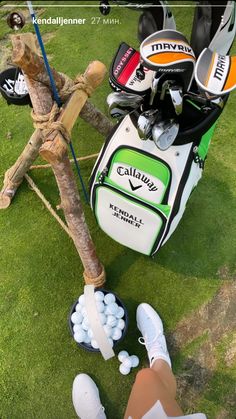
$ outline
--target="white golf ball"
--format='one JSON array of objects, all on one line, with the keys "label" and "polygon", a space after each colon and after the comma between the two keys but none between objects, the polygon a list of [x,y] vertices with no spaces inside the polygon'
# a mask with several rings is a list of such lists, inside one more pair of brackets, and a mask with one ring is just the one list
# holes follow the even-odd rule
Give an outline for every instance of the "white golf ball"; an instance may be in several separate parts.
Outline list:
[{"label": "white golf ball", "polygon": [[79,324],[81,323],[83,318],[82,317],[81,313],[75,312],[71,315],[71,320],[73,324]]},{"label": "white golf ball", "polygon": [[102,301],[98,301],[97,300],[96,305],[98,312],[104,312],[105,305],[104,304]]},{"label": "white golf ball", "polygon": [[83,331],[85,330],[80,330],[80,331],[75,333],[74,336],[74,340],[79,343],[82,343],[84,340],[86,336],[85,332]]},{"label": "white golf ball", "polygon": [[94,335],[92,330],[90,327],[87,332],[87,333],[91,340],[92,338],[93,340]]},{"label": "white golf ball", "polygon": [[83,293],[79,298],[78,301],[81,306],[84,306],[85,304],[85,297]]},{"label": "white golf ball", "polygon": [[123,350],[119,352],[118,356],[118,360],[122,363],[124,360],[124,359],[129,357],[129,355],[127,351]]},{"label": "white golf ball", "polygon": [[112,333],[112,328],[109,326],[105,324],[103,327],[104,330],[106,335],[108,336],[106,337],[111,337]]},{"label": "white golf ball", "polygon": [[111,315],[111,312],[110,314],[109,309],[107,305],[106,306],[105,304],[104,313],[106,316]]},{"label": "white golf ball", "polygon": [[122,363],[121,365],[120,363],[119,370],[122,375],[128,375],[130,372],[130,368],[125,367]]},{"label": "white golf ball", "polygon": [[99,347],[97,341],[94,339],[92,339],[91,342],[91,346],[95,349],[99,349]]},{"label": "white golf ball", "polygon": [[122,330],[125,328],[125,321],[122,319],[118,319],[116,326],[118,328]]},{"label": "white golf ball", "polygon": [[118,340],[120,339],[122,335],[122,331],[118,328],[113,328],[112,334],[111,336],[113,340]]},{"label": "white golf ball", "polygon": [[108,326],[115,327],[117,325],[117,321],[116,317],[112,315],[108,315],[107,318],[106,323]]},{"label": "white golf ball", "polygon": [[117,304],[118,303],[111,303],[107,305],[107,313],[111,315],[116,315],[116,312],[117,314],[119,308]]},{"label": "white golf ball", "polygon": [[109,293],[105,295],[104,300],[105,304],[107,304],[107,305],[111,303],[116,302],[116,299],[114,295],[115,294]]},{"label": "white golf ball", "polygon": [[106,324],[106,320],[107,318],[105,314],[103,313],[99,313],[100,320],[102,325],[105,325]]},{"label": "white golf ball", "polygon": [[87,320],[85,318],[82,323],[82,326],[83,330],[88,331],[89,327],[89,324]]},{"label": "white golf ball", "polygon": [[139,364],[139,359],[136,355],[132,355],[128,358],[131,360],[132,366],[134,368],[138,366]]},{"label": "white golf ball", "polygon": [[75,308],[75,311],[79,313],[81,312],[82,308],[82,306],[78,303]]},{"label": "white golf ball", "polygon": [[128,357],[124,359],[122,363],[125,367],[130,369],[131,367],[132,369],[132,359],[131,361],[130,357]]},{"label": "white golf ball", "polygon": [[82,325],[80,324],[75,324],[73,327],[73,331],[74,333],[78,332],[82,330]]},{"label": "white golf ball", "polygon": [[117,311],[115,315],[116,315],[117,318],[123,318],[125,313],[123,308],[119,306]]},{"label": "white golf ball", "polygon": [[108,337],[109,344],[110,344],[112,348],[114,345],[113,339],[110,337]]},{"label": "white golf ball", "polygon": [[86,332],[85,337],[83,342],[87,344],[90,344],[91,343],[91,339]]},{"label": "white golf ball", "polygon": [[95,300],[98,301],[103,302],[104,298],[104,293],[100,291],[96,291],[94,297],[95,295]]}]

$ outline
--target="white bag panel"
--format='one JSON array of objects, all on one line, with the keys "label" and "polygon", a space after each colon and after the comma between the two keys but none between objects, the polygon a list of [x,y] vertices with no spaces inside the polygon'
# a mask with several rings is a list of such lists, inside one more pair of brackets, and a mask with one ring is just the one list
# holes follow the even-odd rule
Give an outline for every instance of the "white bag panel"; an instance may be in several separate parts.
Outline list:
[{"label": "white bag panel", "polygon": [[[154,244],[163,222],[160,216],[152,211],[134,202],[129,201],[117,193],[110,190],[105,187],[99,187],[96,192],[96,205],[95,212],[99,225],[103,231],[116,241],[134,250],[150,256]],[[102,205],[99,205],[100,201]]]},{"label": "white bag panel", "polygon": [[121,163],[114,163],[111,171],[109,175],[109,178],[126,190],[134,194],[138,197],[145,200],[150,201],[156,204],[161,203],[165,192],[165,186],[161,180],[139,169],[135,169],[131,166],[127,164]]},{"label": "white bag panel", "polygon": [[182,196],[179,210],[174,219],[172,220],[171,225],[169,231],[162,244],[162,246],[163,246],[176,229],[184,213],[186,206],[186,204],[189,198],[192,191],[196,186],[201,178],[203,170],[201,169],[197,163],[193,162],[192,165],[188,179],[188,180],[185,186]]},{"label": "white bag panel", "polygon": [[100,162],[98,170],[103,170],[106,166],[110,157],[117,148],[122,146],[133,147],[158,157],[168,163],[172,172],[172,179],[168,203],[172,205],[175,199],[175,195],[187,161],[192,146],[192,142],[184,145],[172,146],[167,150],[163,151],[158,149],[153,141],[149,140],[141,140],[135,127],[129,115],[127,115],[123,120],[117,129],[106,149],[103,157]]}]

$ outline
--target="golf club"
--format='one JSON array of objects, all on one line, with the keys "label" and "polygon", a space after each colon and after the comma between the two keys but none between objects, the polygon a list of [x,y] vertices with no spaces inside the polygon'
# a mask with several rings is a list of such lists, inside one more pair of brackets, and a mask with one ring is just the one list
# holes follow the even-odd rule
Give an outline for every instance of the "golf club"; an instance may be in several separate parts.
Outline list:
[{"label": "golf club", "polygon": [[137,109],[141,104],[143,100],[143,97],[135,94],[133,94],[122,92],[115,92],[108,95],[107,100],[108,105],[111,116],[116,118],[119,117],[123,116],[128,113],[135,109]]},{"label": "golf club", "polygon": [[152,133],[152,127],[156,120],[159,114],[159,111],[157,110],[152,110],[154,109],[143,112],[143,113],[139,115],[137,127],[138,131],[138,133],[141,139],[146,140],[151,139]]},{"label": "golf club", "polygon": [[163,151],[168,149],[173,143],[174,142],[179,130],[179,124],[173,120],[165,120],[165,121],[158,122],[160,123],[154,125],[152,129],[152,137],[155,144],[159,149]]},{"label": "golf club", "polygon": [[183,109],[183,90],[181,86],[174,85],[169,87],[169,91],[170,95],[175,111],[176,115],[180,115],[182,113]]}]

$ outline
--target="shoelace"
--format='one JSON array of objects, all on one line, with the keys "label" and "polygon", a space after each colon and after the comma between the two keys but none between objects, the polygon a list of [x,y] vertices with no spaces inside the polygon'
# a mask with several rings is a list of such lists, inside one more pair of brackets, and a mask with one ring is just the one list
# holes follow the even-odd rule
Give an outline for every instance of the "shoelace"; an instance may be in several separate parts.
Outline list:
[{"label": "shoelace", "polygon": [[[146,347],[154,345],[153,346],[153,347],[157,348],[161,348],[165,353],[167,350],[165,346],[167,345],[165,345],[163,346],[161,341],[158,339],[163,336],[165,340],[164,334],[161,331],[160,333],[156,335],[152,341],[148,341],[142,336],[138,338],[138,342],[142,345],[146,346]],[[153,343],[156,342],[155,344]]]}]

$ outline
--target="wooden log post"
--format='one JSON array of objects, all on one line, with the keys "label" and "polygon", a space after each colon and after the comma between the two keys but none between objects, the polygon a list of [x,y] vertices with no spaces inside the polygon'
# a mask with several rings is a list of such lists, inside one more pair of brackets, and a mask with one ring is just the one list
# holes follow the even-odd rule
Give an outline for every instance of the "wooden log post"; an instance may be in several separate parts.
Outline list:
[{"label": "wooden log post", "polygon": [[[50,87],[50,82],[48,74],[46,73],[43,59],[39,56],[17,37],[12,40],[15,44],[15,51],[13,55],[14,63],[23,69],[25,73],[29,75],[33,79],[38,81]],[[105,136],[108,135],[113,127],[113,122],[100,111],[91,103],[86,101],[80,113],[81,118],[92,126],[100,133]],[[55,83],[63,102],[68,98],[68,94],[66,91],[74,85],[74,81],[62,73],[57,72],[53,67],[50,67],[55,81]]]},{"label": "wooden log post", "polygon": [[[42,133],[40,129],[37,129],[32,135],[25,148],[15,163],[5,174],[3,187],[0,193],[0,209],[5,209],[10,205],[11,201],[15,194],[17,189],[22,182],[25,174],[38,156],[40,147],[42,144]],[[33,107],[35,112],[42,115],[48,114],[51,110],[53,103],[51,92],[47,86],[28,77],[27,74],[24,74],[27,84]],[[12,37],[13,44],[16,49],[13,50],[13,58],[18,52],[17,48],[19,44],[15,43],[15,38]],[[29,45],[32,41],[32,48],[35,49],[34,36],[28,37],[27,42]]]},{"label": "wooden log post", "polygon": [[[54,131],[46,137],[40,151],[41,156],[51,164],[57,183],[60,192],[61,202],[61,206],[64,211],[66,221],[71,233],[71,236],[77,249],[84,267],[84,278],[86,283],[92,283],[96,286],[102,286],[105,281],[105,274],[104,269],[97,256],[96,251],[87,226],[84,215],[80,198],[69,159],[67,149],[67,144],[61,133],[57,131]],[[94,90],[103,80],[106,73],[106,68],[102,63],[95,61],[89,65],[84,75],[85,89],[78,89],[73,93],[63,109],[57,121],[61,123],[70,134],[76,120],[88,97],[88,90]]]}]

